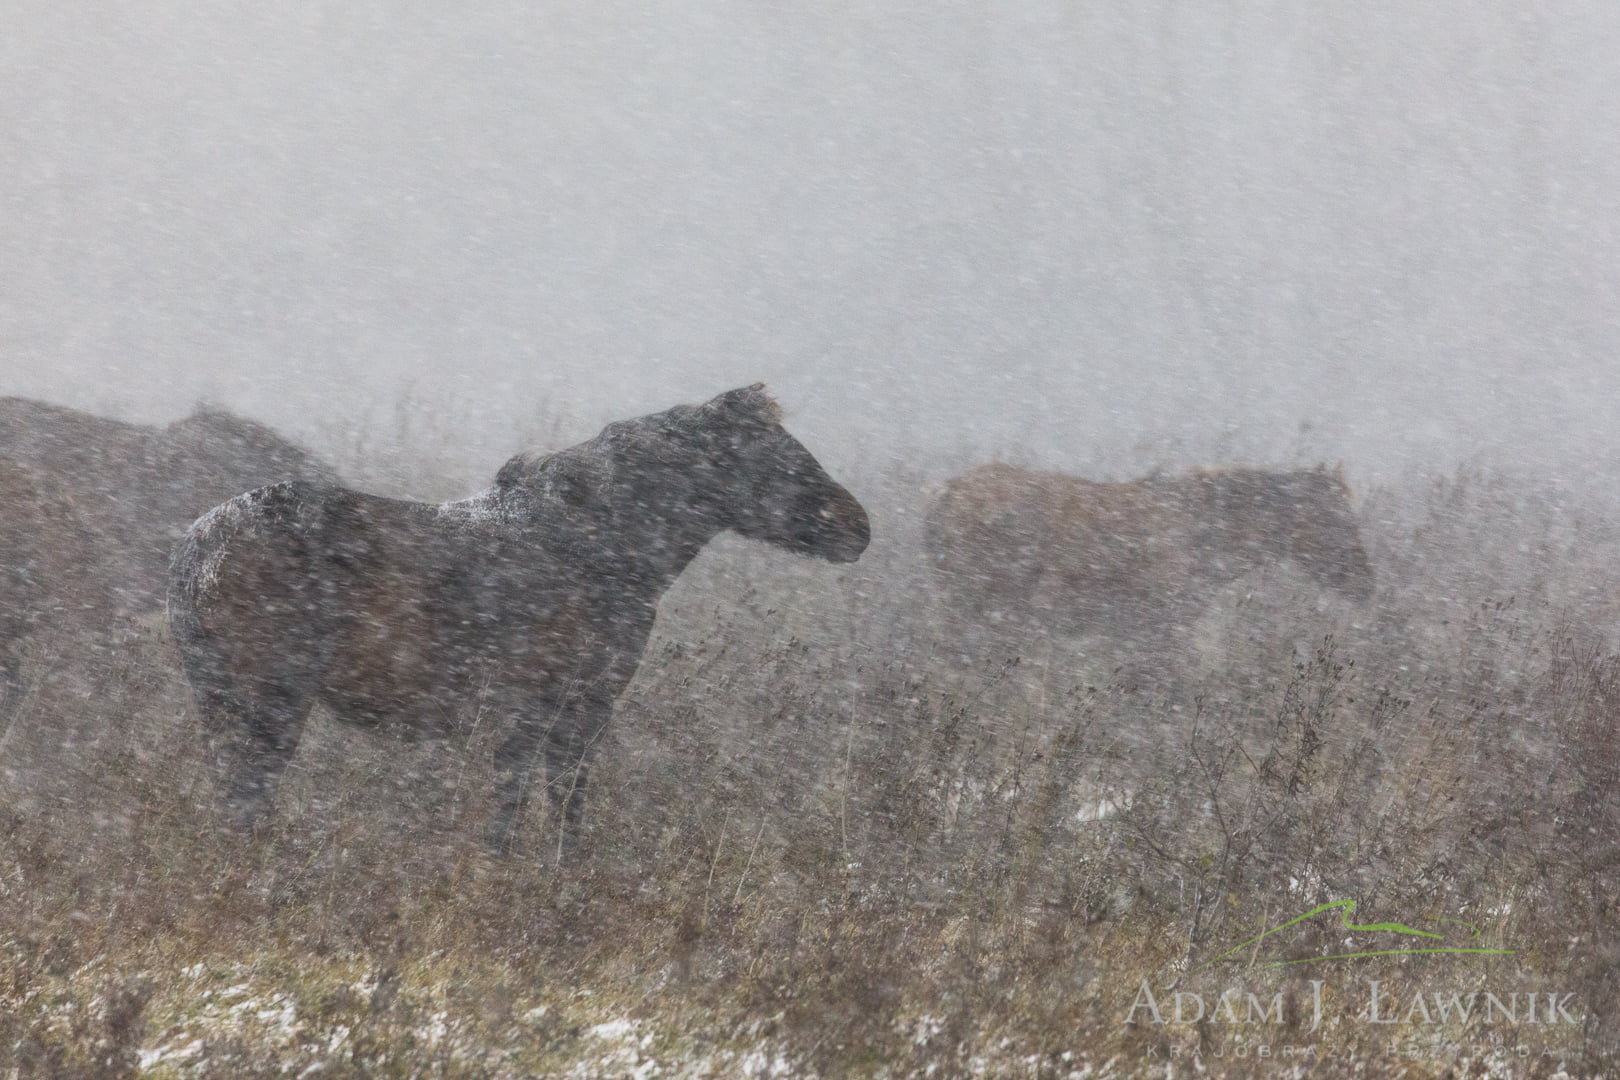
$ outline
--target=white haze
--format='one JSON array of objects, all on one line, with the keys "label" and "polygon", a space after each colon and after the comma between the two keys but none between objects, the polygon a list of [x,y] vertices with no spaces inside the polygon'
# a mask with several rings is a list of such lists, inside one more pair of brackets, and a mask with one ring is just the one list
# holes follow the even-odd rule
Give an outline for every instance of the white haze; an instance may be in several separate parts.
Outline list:
[{"label": "white haze", "polygon": [[207,397],[309,440],[412,400],[461,419],[470,446],[505,442],[530,413],[567,417],[566,434],[765,378],[789,407],[792,426],[833,469],[895,461],[935,471],[991,455],[1096,472],[1224,458],[1262,463],[1339,459],[1363,479],[1479,461],[1537,468],[1566,479],[1611,475],[1617,459],[1620,9],[1612,0],[1378,0],[1232,3],[1209,0],[1077,0],[1005,3],[324,3],[7,3],[0,47],[0,389],[144,420],[171,419]]}]

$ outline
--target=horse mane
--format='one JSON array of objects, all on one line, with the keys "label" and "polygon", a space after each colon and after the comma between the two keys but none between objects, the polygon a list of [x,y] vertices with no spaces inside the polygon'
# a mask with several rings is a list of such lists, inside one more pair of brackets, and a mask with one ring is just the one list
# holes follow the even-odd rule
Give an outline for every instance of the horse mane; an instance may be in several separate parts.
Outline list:
[{"label": "horse mane", "polygon": [[556,492],[572,503],[605,490],[617,465],[648,436],[672,432],[697,444],[719,432],[747,424],[770,425],[782,422],[781,407],[760,382],[725,393],[701,405],[677,405],[665,411],[609,424],[596,437],[571,447],[548,453],[522,452],[509,459],[496,474],[495,487],[504,494],[522,489]]},{"label": "horse mane", "polygon": [[510,491],[522,485],[527,477],[548,455],[529,452],[520,452],[512,457],[498,470],[495,480],[495,487],[502,491]]},{"label": "horse mane", "polygon": [[527,501],[556,501],[565,506],[577,508],[605,503],[605,496],[611,486],[612,458],[600,444],[599,438],[566,449],[544,454],[520,453],[504,464],[496,475],[496,490],[503,498],[520,498]]}]

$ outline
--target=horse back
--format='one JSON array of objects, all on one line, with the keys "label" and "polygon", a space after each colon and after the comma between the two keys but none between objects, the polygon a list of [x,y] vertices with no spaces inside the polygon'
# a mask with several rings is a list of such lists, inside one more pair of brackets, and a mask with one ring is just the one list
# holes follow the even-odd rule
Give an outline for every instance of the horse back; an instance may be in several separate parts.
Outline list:
[{"label": "horse back", "polygon": [[1034,617],[1047,625],[1086,628],[1155,623],[1174,618],[1197,557],[1192,537],[1197,525],[1188,492],[1157,477],[1121,482],[1104,482],[998,464],[976,468],[953,480],[930,513],[928,542],[933,561],[947,581],[947,596],[965,611]]},{"label": "horse back", "polygon": [[353,514],[351,492],[306,481],[286,481],[241,494],[214,508],[195,521],[176,547],[170,563],[168,604],[170,624],[190,675],[200,689],[238,679],[269,678],[274,672],[292,666],[317,667],[308,656],[329,655],[341,596],[364,565],[368,555],[366,537],[348,526]]},{"label": "horse back", "polygon": [[1097,482],[1059,473],[1035,471],[999,464],[979,467],[953,480],[929,516],[929,547],[939,562],[953,551],[974,562],[990,559],[1032,560],[1078,577],[1095,576],[1105,583],[1131,574],[1132,565],[1146,568],[1169,557],[1183,545],[1190,526],[1186,500],[1179,491],[1152,478],[1119,483]]}]

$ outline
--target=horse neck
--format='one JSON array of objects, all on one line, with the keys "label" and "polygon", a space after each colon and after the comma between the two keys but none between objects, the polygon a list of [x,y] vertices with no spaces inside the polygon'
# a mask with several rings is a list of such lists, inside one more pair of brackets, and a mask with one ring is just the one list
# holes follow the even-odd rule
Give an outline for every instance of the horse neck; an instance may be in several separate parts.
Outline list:
[{"label": "horse neck", "polygon": [[619,513],[599,535],[600,566],[614,579],[636,581],[660,595],[669,588],[697,555],[723,528],[693,508],[670,501],[669,505],[637,503]]},{"label": "horse neck", "polygon": [[584,574],[614,588],[631,581],[655,598],[667,590],[722,527],[682,504],[667,491],[648,491],[640,498],[632,498],[598,508],[595,512],[568,512],[546,503],[533,503],[521,494],[492,490],[459,502],[444,505],[443,510],[470,519],[479,518],[500,523],[499,527],[528,533],[528,542],[544,547],[580,568]]}]

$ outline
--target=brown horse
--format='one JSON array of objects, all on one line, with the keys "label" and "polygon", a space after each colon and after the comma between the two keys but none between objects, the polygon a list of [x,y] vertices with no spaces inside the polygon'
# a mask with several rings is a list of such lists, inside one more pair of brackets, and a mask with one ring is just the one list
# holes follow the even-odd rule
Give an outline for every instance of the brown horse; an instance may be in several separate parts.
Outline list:
[{"label": "brown horse", "polygon": [[0,397],[0,454],[45,475],[74,502],[78,513],[100,538],[93,562],[116,588],[123,608],[140,612],[161,606],[170,551],[195,517],[233,495],[287,478],[336,482],[333,471],[265,426],[224,411],[205,409],[163,427],[127,423],[29,399]]},{"label": "brown horse", "polygon": [[1110,484],[994,463],[954,478],[928,512],[927,551],[955,614],[964,621],[1041,627],[1072,633],[1097,633],[1137,642],[1169,645],[1196,618],[1216,589],[1260,567],[1290,559],[1318,584],[1362,603],[1372,596],[1373,577],[1341,473],[1322,470],[1284,472],[1226,468]]},{"label": "brown horse", "polygon": [[75,505],[48,476],[19,463],[0,458],[0,736],[9,728],[11,717],[21,697],[21,673],[24,644],[38,629],[94,622],[105,610],[108,600],[95,555],[101,541],[82,520]]},{"label": "brown horse", "polygon": [[327,485],[286,482],[238,496],[197,521],[174,555],[169,605],[171,625],[206,721],[233,736],[225,742],[228,799],[241,821],[254,821],[297,746],[307,714],[318,701],[344,721],[431,729],[479,690],[511,726],[497,755],[503,778],[501,808],[490,839],[503,846],[526,799],[528,774],[542,759],[569,833],[578,821],[591,748],[641,658],[661,595],[712,537],[726,530],[836,562],[855,561],[870,540],[863,507],[781,426],[779,410],[759,385],[724,394],[711,401],[611,425],[592,441],[543,457],[519,456],[501,468],[493,488],[464,501],[435,505],[393,500]]}]

